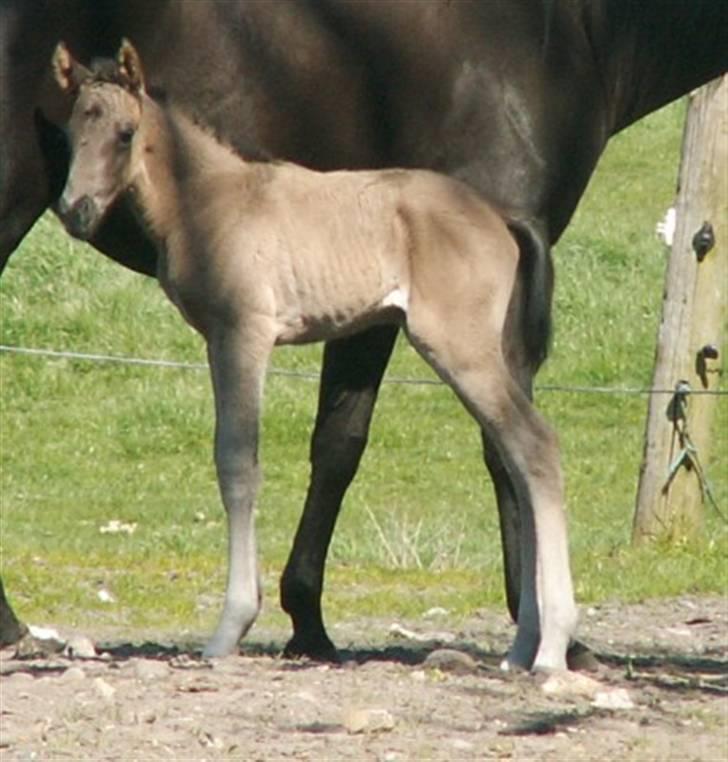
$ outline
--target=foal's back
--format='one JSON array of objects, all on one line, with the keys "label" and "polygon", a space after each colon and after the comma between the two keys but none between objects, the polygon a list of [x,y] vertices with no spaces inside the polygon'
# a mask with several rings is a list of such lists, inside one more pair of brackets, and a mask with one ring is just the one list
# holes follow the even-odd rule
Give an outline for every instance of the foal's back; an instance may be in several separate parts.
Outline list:
[{"label": "foal's back", "polygon": [[[270,166],[253,208],[240,210],[228,199],[219,199],[221,211],[239,220],[236,245],[227,242],[217,256],[227,261],[220,266],[229,269],[229,258],[240,261],[248,275],[239,270],[241,285],[247,282],[255,270],[258,289],[264,280],[281,327],[278,344],[325,340],[383,322],[404,322],[413,301],[466,303],[477,310],[487,303],[503,320],[512,288],[519,253],[502,217],[467,185],[426,170],[407,170],[316,172],[291,164],[275,164]],[[242,171],[251,171],[255,165],[246,165]]]}]

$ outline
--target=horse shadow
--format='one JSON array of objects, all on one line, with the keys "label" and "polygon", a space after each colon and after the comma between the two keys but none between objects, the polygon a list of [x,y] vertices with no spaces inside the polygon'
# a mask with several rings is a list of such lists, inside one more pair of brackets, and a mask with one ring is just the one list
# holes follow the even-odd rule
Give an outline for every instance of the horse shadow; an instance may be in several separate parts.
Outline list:
[{"label": "horse shadow", "polygon": [[[480,674],[505,679],[528,676],[525,672],[506,673],[500,666],[506,655],[503,650],[483,647],[468,639],[445,642],[436,639],[413,642],[386,642],[374,645],[350,646],[338,650],[336,659],[317,660],[305,657],[294,658],[284,655],[283,642],[273,639],[252,639],[241,644],[238,656],[253,659],[272,659],[280,669],[291,671],[319,669],[324,663],[333,669],[348,669],[372,663],[397,665],[410,668],[429,667],[443,671]],[[647,653],[643,645],[622,653],[596,646],[590,649],[596,665],[588,671],[612,684],[621,683],[639,688],[649,686],[676,692],[695,691],[716,695],[728,694],[728,660],[725,654],[717,653],[688,654],[677,649],[662,649],[657,653]],[[170,643],[146,641],[140,643],[122,642],[98,644],[99,657],[119,662],[140,658],[164,661],[186,660],[204,662],[201,641]]]},{"label": "horse shadow", "polygon": [[[397,665],[413,669],[437,669],[444,673],[467,674],[489,678],[482,687],[472,682],[459,688],[468,692],[493,689],[493,681],[538,681],[544,678],[524,672],[506,672],[499,668],[506,654],[498,648],[484,648],[466,637],[448,643],[438,640],[384,642],[343,648],[337,651],[337,659],[321,660],[285,657],[283,640],[264,638],[245,640],[241,645],[238,656],[249,659],[270,660],[276,668],[285,671],[319,670],[324,663],[331,669],[354,669],[367,664]],[[590,650],[597,666],[591,673],[610,687],[621,686],[636,690],[660,690],[681,694],[724,696],[728,693],[728,660],[723,652],[686,653],[677,649],[662,648],[658,653],[642,645],[619,652],[595,644]],[[172,667],[203,666],[210,662],[202,656],[202,639],[160,642],[152,640],[98,642],[94,659],[119,664],[136,659],[166,662]],[[21,671],[36,677],[60,675],[76,663],[83,665],[83,659],[73,660],[60,651],[53,654],[15,654],[0,671],[6,674]],[[571,720],[565,715],[557,720],[561,724],[579,720],[576,714]],[[535,716],[531,732],[538,733],[540,718]]]}]

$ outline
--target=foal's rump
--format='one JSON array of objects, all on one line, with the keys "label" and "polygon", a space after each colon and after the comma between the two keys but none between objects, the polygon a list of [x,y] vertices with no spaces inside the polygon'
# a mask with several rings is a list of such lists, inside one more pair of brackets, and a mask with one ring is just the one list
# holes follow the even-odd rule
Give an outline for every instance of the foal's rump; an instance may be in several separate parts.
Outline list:
[{"label": "foal's rump", "polygon": [[410,304],[408,319],[410,330],[414,327],[413,320],[432,319],[441,323],[444,330],[474,341],[473,348],[483,345],[484,341],[500,343],[508,308],[514,288],[519,257],[519,249],[504,219],[497,210],[466,185],[446,177],[427,172],[417,172],[412,194],[403,199],[399,213],[406,222],[411,263]]}]

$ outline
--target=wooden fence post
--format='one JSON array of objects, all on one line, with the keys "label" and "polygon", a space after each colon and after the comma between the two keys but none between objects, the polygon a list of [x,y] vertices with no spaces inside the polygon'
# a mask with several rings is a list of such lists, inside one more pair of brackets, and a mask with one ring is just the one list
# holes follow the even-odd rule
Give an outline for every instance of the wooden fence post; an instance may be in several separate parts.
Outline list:
[{"label": "wooden fence post", "polygon": [[657,341],[653,389],[680,389],[674,396],[658,394],[650,396],[644,448],[633,527],[633,543],[658,538],[676,539],[696,532],[702,524],[705,483],[700,475],[709,458],[710,426],[716,401],[713,395],[690,394],[689,390],[717,390],[722,368],[728,368],[723,352],[726,335],[726,302],[728,295],[728,74],[692,94],[684,130],[676,209],[676,228],[667,270],[662,315]]}]

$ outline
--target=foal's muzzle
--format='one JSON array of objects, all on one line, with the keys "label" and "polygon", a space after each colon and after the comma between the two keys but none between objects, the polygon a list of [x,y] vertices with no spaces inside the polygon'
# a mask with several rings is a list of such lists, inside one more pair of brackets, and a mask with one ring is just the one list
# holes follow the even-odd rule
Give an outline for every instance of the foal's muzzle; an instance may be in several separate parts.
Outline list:
[{"label": "foal's muzzle", "polygon": [[62,196],[59,200],[57,206],[57,212],[67,231],[71,235],[82,240],[88,240],[96,230],[101,216],[97,207],[92,198],[86,195],[71,204]]}]

